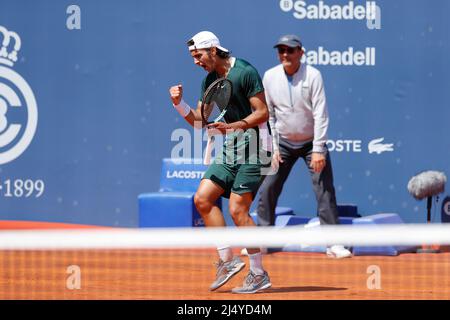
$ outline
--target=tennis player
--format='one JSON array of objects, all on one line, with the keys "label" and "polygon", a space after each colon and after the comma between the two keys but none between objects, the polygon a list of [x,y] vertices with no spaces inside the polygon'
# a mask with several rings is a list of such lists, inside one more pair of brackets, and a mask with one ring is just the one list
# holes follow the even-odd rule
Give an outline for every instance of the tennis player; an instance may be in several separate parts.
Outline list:
[{"label": "tennis player", "polygon": [[[219,40],[212,32],[202,31],[193,36],[187,43],[195,64],[202,68],[208,73],[201,85],[201,97],[210,84],[218,78],[225,77],[232,82],[233,90],[225,118],[226,123],[220,122],[209,125],[209,129],[226,135],[223,148],[206,172],[194,197],[195,204],[207,227],[222,227],[226,225],[223,214],[216,204],[216,200],[221,196],[229,199],[229,210],[234,222],[238,227],[256,226],[249,214],[249,209],[260,185],[264,179],[263,168],[270,167],[271,145],[268,127],[269,112],[266,103],[262,81],[256,69],[246,61],[231,56],[229,50],[221,46]],[[260,248],[248,248],[250,269],[244,280],[243,286],[232,290],[233,293],[254,293],[270,287],[271,283],[268,274],[263,268]],[[226,283],[246,265],[239,257],[234,255],[229,246],[217,247],[219,256],[216,278],[210,287],[211,291],[218,289]],[[182,98],[183,94],[182,84],[170,87],[170,96],[174,107],[189,124],[196,127],[203,123],[201,115],[201,98],[196,109],[192,109]],[[256,154],[250,151],[256,149]]]}]

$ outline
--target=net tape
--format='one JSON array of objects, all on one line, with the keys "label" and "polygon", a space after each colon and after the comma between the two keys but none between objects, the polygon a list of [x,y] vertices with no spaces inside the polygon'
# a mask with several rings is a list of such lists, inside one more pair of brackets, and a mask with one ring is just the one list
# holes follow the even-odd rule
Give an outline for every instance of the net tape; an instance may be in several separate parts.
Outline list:
[{"label": "net tape", "polygon": [[356,226],[346,225],[306,228],[302,226],[272,227],[253,227],[237,228],[233,227],[219,228],[163,228],[139,229],[63,230],[38,230],[0,231],[0,250],[20,250],[97,249],[169,248],[210,248],[225,244],[235,247],[280,247],[293,244],[310,245],[324,245],[339,244],[347,246],[410,245],[428,245],[435,244],[446,245],[450,244],[450,225],[442,224],[404,224],[400,225],[384,225]]}]

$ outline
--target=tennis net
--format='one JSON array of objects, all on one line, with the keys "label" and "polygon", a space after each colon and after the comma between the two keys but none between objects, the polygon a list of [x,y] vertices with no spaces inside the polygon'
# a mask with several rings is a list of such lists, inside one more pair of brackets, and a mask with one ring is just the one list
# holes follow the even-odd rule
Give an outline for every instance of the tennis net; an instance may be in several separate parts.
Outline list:
[{"label": "tennis net", "polygon": [[[450,226],[444,224],[406,225],[364,226],[325,226],[314,228],[298,226],[279,228],[248,227],[244,228],[109,229],[93,230],[20,230],[0,231],[0,299],[140,299],[187,300],[256,299],[285,300],[320,299],[450,299],[450,254],[446,249],[450,242]],[[249,258],[241,253],[241,249],[246,247],[260,247],[270,252],[263,255],[263,264],[271,279],[272,287],[254,295],[237,295],[231,293],[231,289],[241,285],[249,269]],[[216,247],[225,244],[230,245],[246,264],[245,268],[225,285],[214,292],[208,290],[215,278],[216,272],[213,262],[217,260]],[[356,248],[369,249],[349,259],[332,259],[325,254],[327,248],[337,244],[345,246],[355,253]],[[416,254],[417,247],[440,245],[440,254]],[[382,248],[401,248],[409,250],[400,251],[382,254]]]}]

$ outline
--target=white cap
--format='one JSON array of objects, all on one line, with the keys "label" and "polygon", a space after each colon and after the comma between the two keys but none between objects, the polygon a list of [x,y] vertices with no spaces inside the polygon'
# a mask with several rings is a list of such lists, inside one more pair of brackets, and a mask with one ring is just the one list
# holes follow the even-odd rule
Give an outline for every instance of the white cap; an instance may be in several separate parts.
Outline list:
[{"label": "white cap", "polygon": [[190,51],[194,50],[211,48],[212,47],[216,47],[222,51],[227,52],[229,52],[229,50],[225,48],[220,46],[220,42],[216,35],[211,32],[207,31],[201,31],[192,37],[188,42],[189,49]]}]

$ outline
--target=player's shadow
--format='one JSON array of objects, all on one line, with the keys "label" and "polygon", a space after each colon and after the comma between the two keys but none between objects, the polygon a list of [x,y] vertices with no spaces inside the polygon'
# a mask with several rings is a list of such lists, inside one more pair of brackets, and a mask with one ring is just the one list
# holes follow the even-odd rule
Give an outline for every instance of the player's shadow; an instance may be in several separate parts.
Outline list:
[{"label": "player's shadow", "polygon": [[332,287],[310,286],[304,286],[300,287],[273,287],[260,292],[269,293],[278,293],[297,292],[309,292],[330,291],[341,291],[348,290],[348,288]]}]

